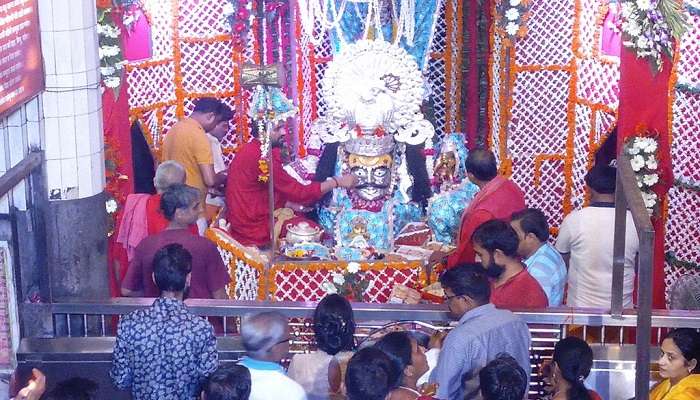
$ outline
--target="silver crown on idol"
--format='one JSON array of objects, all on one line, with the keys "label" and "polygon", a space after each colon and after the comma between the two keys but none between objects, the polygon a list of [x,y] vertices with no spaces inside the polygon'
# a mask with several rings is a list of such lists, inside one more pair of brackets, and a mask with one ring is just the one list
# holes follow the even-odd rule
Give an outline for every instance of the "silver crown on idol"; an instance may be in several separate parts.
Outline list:
[{"label": "silver crown on idol", "polygon": [[392,135],[387,134],[382,136],[364,136],[350,139],[343,145],[347,153],[358,155],[372,157],[387,154],[393,151],[395,143]]}]

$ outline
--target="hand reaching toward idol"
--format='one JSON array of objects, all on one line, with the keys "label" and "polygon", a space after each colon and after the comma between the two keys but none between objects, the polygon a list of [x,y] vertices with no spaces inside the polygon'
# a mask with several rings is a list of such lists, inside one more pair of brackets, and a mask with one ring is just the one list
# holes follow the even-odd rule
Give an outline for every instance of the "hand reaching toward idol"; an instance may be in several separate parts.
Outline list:
[{"label": "hand reaching toward idol", "polygon": [[353,174],[346,174],[339,177],[335,177],[334,179],[337,183],[339,187],[348,188],[352,188],[356,186],[358,182],[358,178]]}]

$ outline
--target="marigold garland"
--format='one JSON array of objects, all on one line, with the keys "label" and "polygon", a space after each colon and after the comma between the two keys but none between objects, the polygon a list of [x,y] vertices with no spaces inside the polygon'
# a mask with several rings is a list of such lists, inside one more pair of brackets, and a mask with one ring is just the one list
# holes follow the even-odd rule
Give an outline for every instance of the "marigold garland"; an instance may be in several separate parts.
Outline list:
[{"label": "marigold garland", "polygon": [[184,102],[185,92],[183,86],[183,78],[181,62],[182,54],[179,33],[179,1],[172,1],[172,19],[171,23],[173,35],[172,37],[173,43],[173,57],[174,77],[176,104],[176,116],[178,120],[184,118]]},{"label": "marigold garland", "polygon": [[541,172],[542,164],[547,161],[565,161],[565,157],[560,154],[537,154],[534,159],[534,164],[533,185],[535,188],[539,187],[541,178]]},{"label": "marigold garland", "polygon": [[260,171],[260,175],[258,177],[258,181],[263,182],[268,182],[269,176],[269,168],[267,160],[261,159],[259,160],[258,161],[258,166]]}]

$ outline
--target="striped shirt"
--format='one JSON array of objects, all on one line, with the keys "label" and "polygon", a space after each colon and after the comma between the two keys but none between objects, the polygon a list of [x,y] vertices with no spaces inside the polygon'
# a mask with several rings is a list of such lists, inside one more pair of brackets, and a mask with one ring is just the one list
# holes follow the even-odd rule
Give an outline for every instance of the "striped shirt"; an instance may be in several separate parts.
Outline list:
[{"label": "striped shirt", "polygon": [[567,275],[565,262],[559,252],[549,243],[545,243],[534,253],[524,261],[528,272],[537,280],[548,298],[549,306],[554,307],[562,305]]}]

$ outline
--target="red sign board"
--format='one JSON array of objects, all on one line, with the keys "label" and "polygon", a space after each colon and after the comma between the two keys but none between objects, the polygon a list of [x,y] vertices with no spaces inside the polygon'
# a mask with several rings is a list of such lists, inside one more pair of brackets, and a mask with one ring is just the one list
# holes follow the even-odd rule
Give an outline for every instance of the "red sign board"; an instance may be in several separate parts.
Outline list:
[{"label": "red sign board", "polygon": [[0,116],[4,114],[25,102],[40,92],[44,87],[44,78],[40,44],[40,34],[38,20],[37,0],[0,0]]}]

